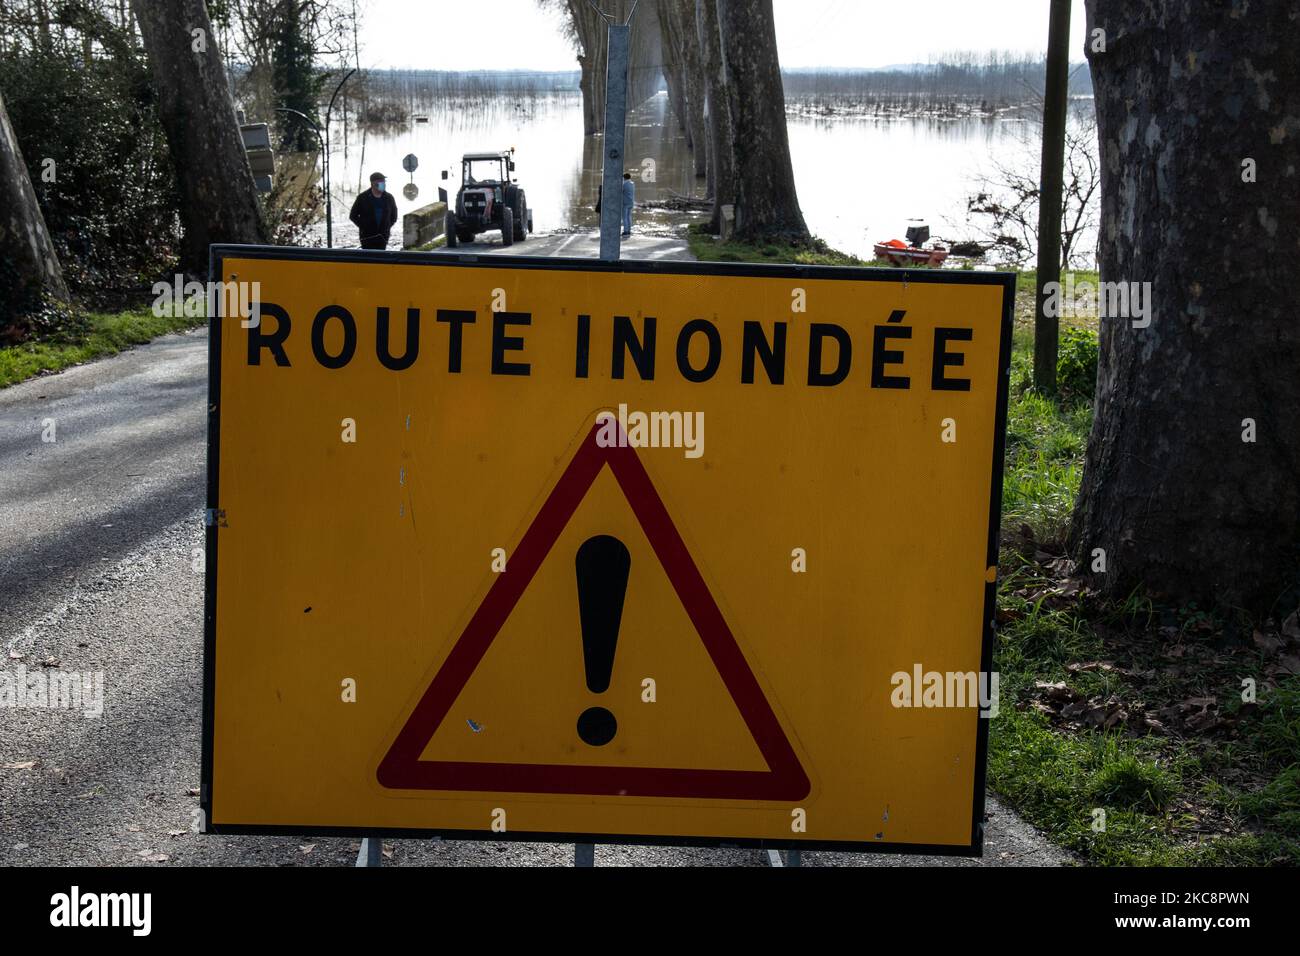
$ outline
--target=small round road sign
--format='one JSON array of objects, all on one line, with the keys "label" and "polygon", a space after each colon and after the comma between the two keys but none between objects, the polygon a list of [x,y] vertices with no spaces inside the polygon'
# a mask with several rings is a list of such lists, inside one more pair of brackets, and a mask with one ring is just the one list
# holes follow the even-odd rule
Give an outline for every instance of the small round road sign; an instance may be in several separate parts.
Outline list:
[{"label": "small round road sign", "polygon": [[402,165],[405,171],[412,173],[418,168],[419,162],[417,157],[413,154],[409,154],[402,160]]}]

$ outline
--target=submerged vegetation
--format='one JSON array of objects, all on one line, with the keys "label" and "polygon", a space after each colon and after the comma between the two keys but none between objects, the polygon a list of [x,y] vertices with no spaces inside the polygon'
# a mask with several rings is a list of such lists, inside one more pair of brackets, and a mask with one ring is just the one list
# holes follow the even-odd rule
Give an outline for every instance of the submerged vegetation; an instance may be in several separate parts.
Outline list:
[{"label": "submerged vegetation", "polygon": [[[922,115],[945,116],[991,115],[1016,110],[1039,102],[1043,94],[1046,72],[1046,59],[1015,52],[995,51],[979,53],[952,52],[927,62],[877,69],[843,70],[786,70],[783,75],[788,111],[799,114],[826,115]],[[1071,95],[1084,96],[1092,94],[1089,71],[1078,68],[1071,77]]]}]

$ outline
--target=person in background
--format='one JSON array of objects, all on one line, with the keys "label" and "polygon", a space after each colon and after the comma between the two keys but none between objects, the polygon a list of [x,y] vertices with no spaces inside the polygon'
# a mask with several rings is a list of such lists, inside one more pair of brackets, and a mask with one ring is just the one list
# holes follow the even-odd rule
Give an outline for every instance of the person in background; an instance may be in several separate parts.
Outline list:
[{"label": "person in background", "polygon": [[630,173],[625,173],[622,185],[623,229],[622,236],[626,238],[632,235],[632,213],[635,202],[635,186]]},{"label": "person in background", "polygon": [[386,191],[386,176],[379,171],[370,175],[371,188],[357,197],[351,210],[349,218],[358,228],[362,248],[380,250],[387,249],[391,231],[398,219],[397,205],[393,196]]}]

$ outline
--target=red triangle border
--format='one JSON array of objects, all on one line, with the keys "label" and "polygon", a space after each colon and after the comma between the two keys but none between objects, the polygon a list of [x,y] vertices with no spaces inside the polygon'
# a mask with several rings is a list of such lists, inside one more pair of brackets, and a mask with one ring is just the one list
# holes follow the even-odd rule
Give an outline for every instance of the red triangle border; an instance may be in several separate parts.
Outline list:
[{"label": "red triangle border", "polygon": [[[604,448],[597,440],[603,424],[596,422],[511,555],[507,572],[500,573],[376,770],[379,784],[388,789],[506,792],[785,801],[804,799],[811,790],[809,779],[635,450],[624,442]],[[708,770],[419,760],[422,754],[536,573],[605,465],[609,466],[770,769],[765,771]]]}]

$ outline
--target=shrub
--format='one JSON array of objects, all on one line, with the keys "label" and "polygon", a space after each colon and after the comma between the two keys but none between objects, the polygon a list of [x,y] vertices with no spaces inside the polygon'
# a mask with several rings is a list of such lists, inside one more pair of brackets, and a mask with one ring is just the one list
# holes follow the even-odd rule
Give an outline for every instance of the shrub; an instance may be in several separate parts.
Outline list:
[{"label": "shrub", "polygon": [[88,61],[60,47],[45,52],[19,49],[0,61],[0,87],[69,289],[92,305],[116,303],[174,265],[173,251],[179,235],[178,200],[165,141],[154,110],[152,89],[142,60],[121,51],[116,56],[98,55]]},{"label": "shrub", "polygon": [[1098,365],[1099,343],[1098,334],[1090,329],[1078,327],[1067,327],[1062,333],[1059,346],[1057,365],[1057,386],[1063,402],[1092,402],[1095,393]]}]

